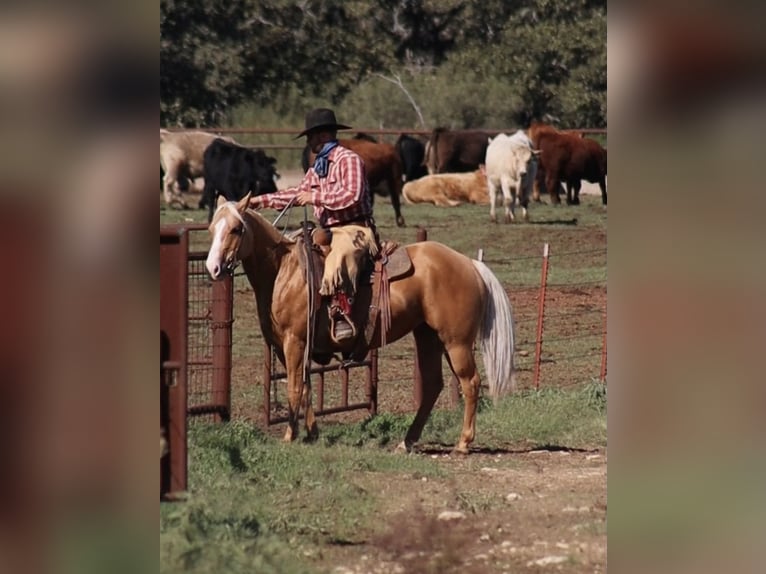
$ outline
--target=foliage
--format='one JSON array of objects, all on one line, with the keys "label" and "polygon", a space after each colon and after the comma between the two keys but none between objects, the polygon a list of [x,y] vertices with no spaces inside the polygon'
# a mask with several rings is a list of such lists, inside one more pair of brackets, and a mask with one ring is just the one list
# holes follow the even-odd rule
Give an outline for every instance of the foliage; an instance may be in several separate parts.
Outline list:
[{"label": "foliage", "polygon": [[[234,0],[225,4],[217,2],[161,0],[161,124],[214,126],[234,121],[234,110],[244,105],[260,110],[265,107],[280,116],[302,115],[315,100],[339,107],[346,121],[388,127],[416,126],[420,123],[405,89],[420,108],[427,127],[442,125],[462,128],[525,124],[532,117],[553,119],[565,127],[602,127],[606,120],[606,3],[602,0],[533,0],[508,2],[499,0],[354,0],[342,3],[331,0]],[[383,78],[401,80],[401,87]]]}]

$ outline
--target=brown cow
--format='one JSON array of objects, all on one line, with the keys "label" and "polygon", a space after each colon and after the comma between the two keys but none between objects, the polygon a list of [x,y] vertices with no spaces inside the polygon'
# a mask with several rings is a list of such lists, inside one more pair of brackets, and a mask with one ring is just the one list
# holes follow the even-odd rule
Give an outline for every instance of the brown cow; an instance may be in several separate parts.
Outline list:
[{"label": "brown cow", "polygon": [[559,131],[548,125],[533,121],[528,130],[528,135],[535,149],[540,150],[537,178],[538,186],[547,188],[553,203],[560,203],[558,192],[561,181],[566,183],[568,204],[578,205],[582,178],[600,185],[603,206],[607,204],[606,176],[607,172],[607,151],[595,140]]},{"label": "brown cow", "polygon": [[[401,227],[406,224],[401,214],[400,199],[402,188],[402,165],[399,154],[394,145],[386,143],[377,143],[355,138],[353,139],[339,139],[339,144],[355,152],[363,159],[368,183],[371,190],[383,182],[387,183],[389,194],[396,218],[397,225]],[[315,157],[314,152],[309,152],[307,166],[313,164]]]},{"label": "brown cow", "polygon": [[407,203],[431,203],[438,206],[456,206],[463,203],[484,204],[490,204],[486,172],[483,165],[478,170],[468,173],[453,173],[428,175],[407,183],[403,186],[403,197]]},{"label": "brown cow", "polygon": [[426,148],[425,164],[428,169],[429,174],[465,172],[475,171],[485,160],[486,150],[488,146],[488,135],[482,131],[451,131],[446,128],[441,127],[433,130]]}]

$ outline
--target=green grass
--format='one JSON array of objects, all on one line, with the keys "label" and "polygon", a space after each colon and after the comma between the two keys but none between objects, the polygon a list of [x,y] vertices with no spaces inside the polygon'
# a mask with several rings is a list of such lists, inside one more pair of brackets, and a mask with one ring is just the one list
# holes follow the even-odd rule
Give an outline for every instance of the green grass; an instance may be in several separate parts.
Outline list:
[{"label": "green grass", "polygon": [[[421,455],[409,456],[393,452],[391,447],[402,439],[413,416],[386,414],[354,424],[321,425],[318,444],[285,444],[241,420],[221,425],[193,421],[189,428],[190,498],[184,503],[163,503],[160,507],[160,563],[162,572],[232,572],[295,573],[312,572],[312,558],[327,545],[364,543],[379,533],[379,516],[392,502],[380,496],[377,486],[390,481],[425,477],[429,480],[445,479],[447,470],[436,459]],[[491,448],[539,448],[553,445],[575,448],[592,448],[606,445],[606,391],[599,382],[569,390],[551,389],[518,393],[494,404],[483,399],[477,421],[477,445]],[[454,444],[461,426],[462,409],[435,411],[424,432],[422,443]],[[498,503],[497,499],[464,488],[456,491],[458,508],[478,514]]]}]

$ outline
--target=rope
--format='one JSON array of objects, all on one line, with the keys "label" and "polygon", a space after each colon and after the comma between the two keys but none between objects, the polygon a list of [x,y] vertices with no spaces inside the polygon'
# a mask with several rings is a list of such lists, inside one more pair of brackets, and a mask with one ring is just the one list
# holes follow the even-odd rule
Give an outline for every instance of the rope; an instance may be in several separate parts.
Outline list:
[{"label": "rope", "polygon": [[[307,338],[304,350],[303,373],[303,385],[310,385],[310,371],[314,337],[314,312],[316,303],[315,300],[315,290],[313,285],[314,279],[314,265],[313,256],[311,248],[311,236],[308,224],[308,215],[307,206],[304,204],[304,219],[302,225],[303,229],[304,247],[306,258],[306,277],[308,305],[307,312]],[[306,401],[310,400],[309,396]]]}]

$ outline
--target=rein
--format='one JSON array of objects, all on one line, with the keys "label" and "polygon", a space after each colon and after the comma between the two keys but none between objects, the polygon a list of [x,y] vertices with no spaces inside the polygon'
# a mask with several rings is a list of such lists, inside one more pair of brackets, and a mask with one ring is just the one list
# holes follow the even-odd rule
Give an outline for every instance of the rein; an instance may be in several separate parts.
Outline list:
[{"label": "rein", "polygon": [[[297,198],[297,196],[291,199],[286,206],[282,209],[278,215],[272,223],[273,227],[277,227],[277,224],[284,215],[293,205]],[[289,216],[288,218],[283,228],[282,227],[281,235],[284,236],[287,226],[289,222]],[[304,210],[304,223],[307,219],[306,208]]]}]

